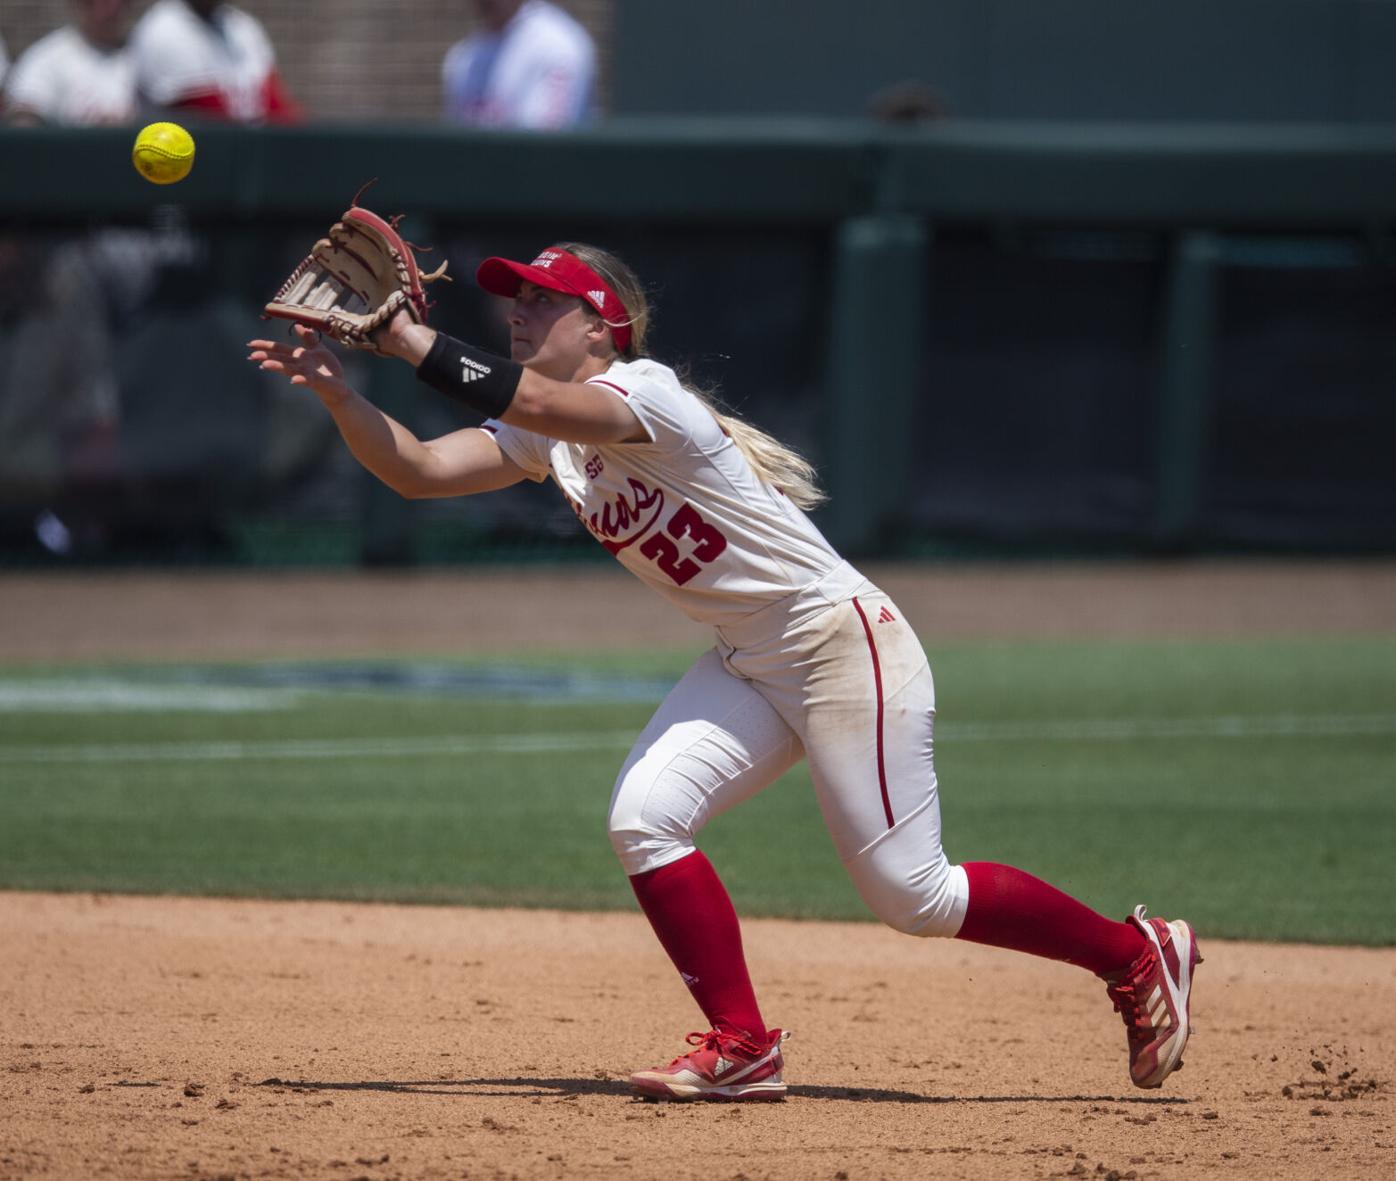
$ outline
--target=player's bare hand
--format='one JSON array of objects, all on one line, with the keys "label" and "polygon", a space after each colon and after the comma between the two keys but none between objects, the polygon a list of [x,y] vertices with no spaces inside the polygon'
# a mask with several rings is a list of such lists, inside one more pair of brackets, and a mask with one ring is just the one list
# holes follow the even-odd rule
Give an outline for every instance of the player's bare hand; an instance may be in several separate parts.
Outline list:
[{"label": "player's bare hand", "polygon": [[399,358],[416,367],[424,360],[436,337],[435,330],[415,320],[405,306],[397,310],[387,323],[372,336],[373,342],[379,355]]},{"label": "player's bare hand", "polygon": [[297,342],[284,342],[258,339],[247,342],[251,351],[248,358],[262,370],[284,374],[293,385],[307,386],[323,398],[338,399],[348,395],[349,390],[343,378],[342,366],[332,351],[322,343],[316,330],[296,323],[292,328]]}]

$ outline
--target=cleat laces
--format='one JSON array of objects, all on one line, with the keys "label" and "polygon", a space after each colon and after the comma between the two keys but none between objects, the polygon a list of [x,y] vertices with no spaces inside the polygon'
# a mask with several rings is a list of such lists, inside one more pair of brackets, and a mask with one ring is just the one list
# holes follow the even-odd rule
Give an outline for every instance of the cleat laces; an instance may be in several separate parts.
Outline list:
[{"label": "cleat laces", "polygon": [[733,1049],[750,1056],[759,1056],[763,1051],[762,1047],[738,1035],[716,1030],[711,1030],[704,1033],[694,1031],[686,1035],[685,1042],[697,1048],[676,1057],[670,1064],[670,1068],[678,1065],[700,1053],[707,1051],[714,1051],[720,1054]]},{"label": "cleat laces", "polygon": [[1115,1011],[1121,1015],[1127,1028],[1127,1034],[1131,1042],[1147,1042],[1155,1030],[1146,1011],[1139,1004],[1140,987],[1145,985],[1156,967],[1157,952],[1150,943],[1121,980],[1107,986],[1107,994],[1112,1001]]}]

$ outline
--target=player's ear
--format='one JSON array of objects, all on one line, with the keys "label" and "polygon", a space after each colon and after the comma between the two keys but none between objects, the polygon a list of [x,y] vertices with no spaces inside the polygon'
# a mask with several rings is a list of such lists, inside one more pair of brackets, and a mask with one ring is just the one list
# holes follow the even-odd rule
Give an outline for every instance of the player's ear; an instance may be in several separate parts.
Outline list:
[{"label": "player's ear", "polygon": [[610,339],[610,328],[600,313],[596,313],[588,307],[588,321],[587,336],[589,341],[594,344],[610,344],[614,347],[613,343]]}]

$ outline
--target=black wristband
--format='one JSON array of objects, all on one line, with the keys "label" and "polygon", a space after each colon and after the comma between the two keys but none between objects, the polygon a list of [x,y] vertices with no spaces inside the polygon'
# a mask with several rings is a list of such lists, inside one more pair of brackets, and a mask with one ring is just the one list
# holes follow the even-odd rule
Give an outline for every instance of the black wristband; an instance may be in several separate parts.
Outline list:
[{"label": "black wristband", "polygon": [[473,347],[438,331],[431,349],[416,370],[417,379],[445,395],[463,403],[487,418],[495,418],[502,414],[511,403],[522,376],[523,367],[516,362]]}]

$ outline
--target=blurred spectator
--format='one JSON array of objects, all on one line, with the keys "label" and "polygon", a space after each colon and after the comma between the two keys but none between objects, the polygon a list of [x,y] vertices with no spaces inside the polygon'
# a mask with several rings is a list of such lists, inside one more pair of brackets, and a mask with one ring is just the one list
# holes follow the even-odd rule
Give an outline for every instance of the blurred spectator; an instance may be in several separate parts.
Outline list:
[{"label": "blurred spectator", "polygon": [[181,112],[237,122],[296,122],[303,116],[300,107],[289,97],[278,73],[273,47],[261,23],[254,16],[218,0],[157,0],[136,24],[130,40],[138,90],[147,103],[170,114]]},{"label": "blurred spectator", "polygon": [[[0,478],[6,503],[29,517],[38,543],[59,554],[100,545],[105,525],[87,508],[105,501],[119,472],[119,402],[111,327],[120,301],[148,278],[150,268],[136,248],[142,245],[135,231],[101,230],[71,239],[25,235],[0,240],[0,285],[14,293],[0,308]],[[17,125],[88,125],[128,122],[137,114],[134,76],[125,46],[132,0],[71,0],[71,22],[39,39],[17,59],[5,78],[6,120]]]},{"label": "blurred spectator", "polygon": [[[73,237],[29,232],[0,242],[0,544],[36,545],[56,555],[78,559],[109,553],[135,530],[154,544],[179,544],[182,535],[212,536],[229,472],[257,470],[227,459],[228,447],[273,418],[298,440],[292,460],[300,462],[309,446],[289,415],[246,382],[234,390],[201,380],[193,391],[185,373],[165,363],[173,334],[212,355],[237,348],[248,332],[233,310],[235,296],[206,282],[214,252],[246,249],[240,239],[191,235],[176,205],[156,206],[151,228],[105,226]],[[294,115],[277,78],[272,51],[259,23],[229,5],[155,0],[121,49],[134,0],[73,0],[73,23],[38,41],[14,66],[7,83],[17,122],[102,123],[139,114],[142,102],[158,102],[171,117],[193,114],[254,122]],[[214,427],[172,462],[150,450],[167,438],[156,427],[187,406],[189,415]],[[238,460],[257,452],[247,444]]]},{"label": "blurred spectator", "polygon": [[94,238],[48,245],[31,235],[0,238],[0,434],[0,505],[31,524],[40,543],[54,552],[67,553],[75,547],[100,548],[105,530],[99,514],[119,467],[119,401],[106,302],[93,258]]},{"label": "blurred spectator", "polygon": [[12,123],[41,123],[83,125],[126,123],[136,116],[135,72],[125,47],[131,12],[131,0],[70,0],[71,22],[42,37],[17,59],[5,82],[7,120]]},{"label": "blurred spectator", "polygon": [[907,125],[933,122],[948,117],[949,111],[940,94],[927,83],[914,79],[906,79],[887,85],[873,94],[868,101],[867,112],[869,116],[882,122]]},{"label": "blurred spectator", "polygon": [[448,120],[479,127],[555,130],[583,123],[593,116],[596,52],[591,37],[579,22],[554,4],[542,0],[474,0],[481,29],[451,47],[443,61],[444,115]]}]

